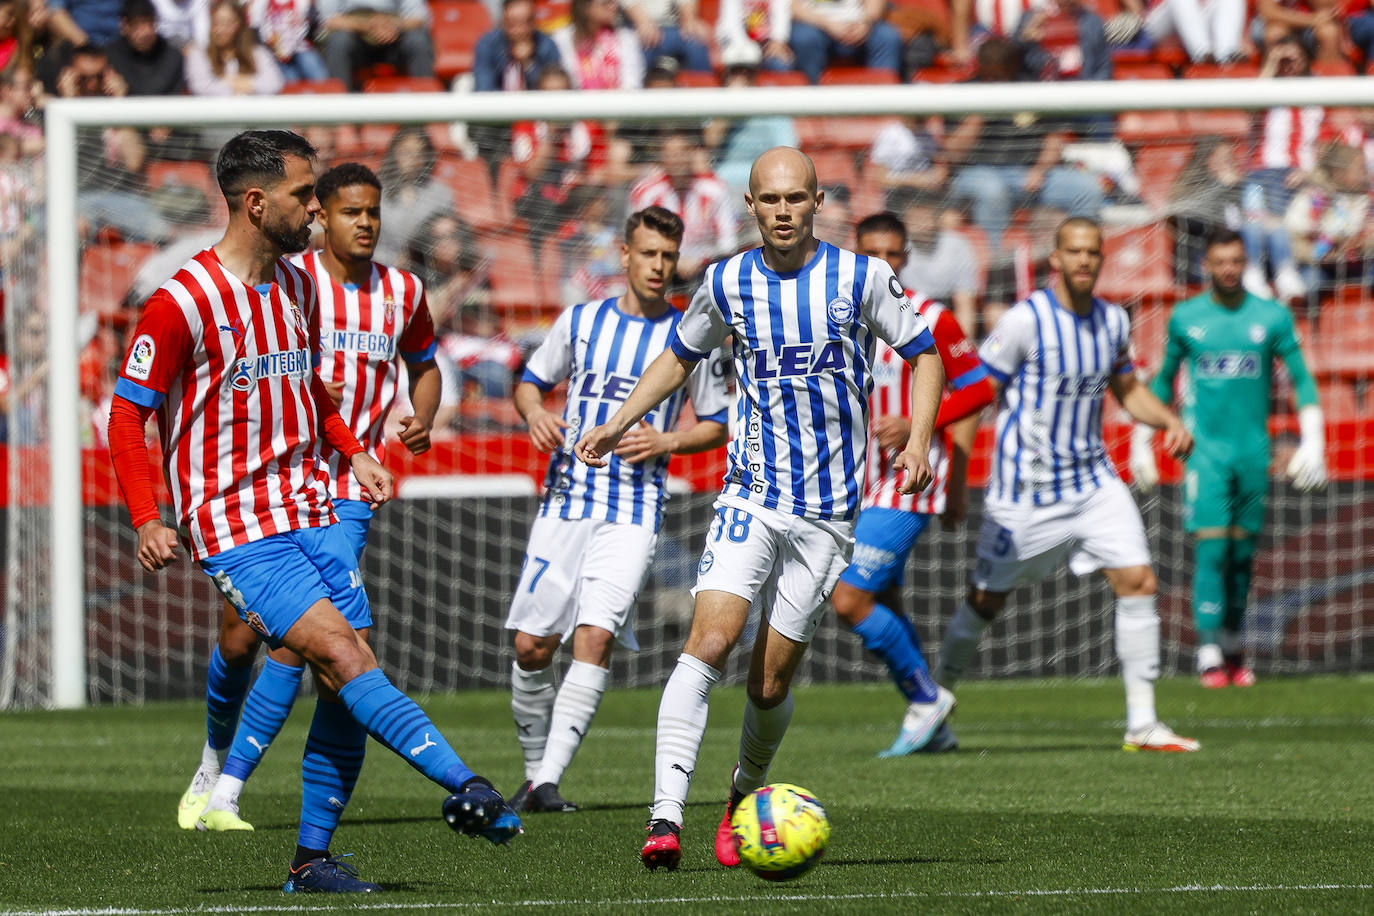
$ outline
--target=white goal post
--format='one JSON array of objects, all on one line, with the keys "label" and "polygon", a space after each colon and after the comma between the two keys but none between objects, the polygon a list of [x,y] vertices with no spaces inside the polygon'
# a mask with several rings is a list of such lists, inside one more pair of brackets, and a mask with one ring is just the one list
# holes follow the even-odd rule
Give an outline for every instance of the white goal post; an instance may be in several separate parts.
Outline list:
[{"label": "white goal post", "polygon": [[[79,318],[77,179],[77,133],[86,127],[225,126],[295,127],[312,124],[392,124],[449,122],[508,123],[516,119],[572,120],[576,119],[663,120],[779,115],[799,117],[1037,112],[1080,113],[1160,110],[1255,109],[1310,105],[1367,107],[1374,104],[1374,84],[1366,77],[1265,80],[1069,82],[1059,83],[674,90],[670,92],[540,92],[475,94],[311,95],[206,100],[201,98],[54,100],[46,107],[46,191],[47,307],[52,330],[76,328]],[[49,386],[47,406],[50,465],[50,556],[56,558],[49,592],[50,608],[30,611],[50,616],[49,705],[65,708],[84,706],[88,699],[81,447],[78,377],[79,342],[75,334],[48,334]]]}]

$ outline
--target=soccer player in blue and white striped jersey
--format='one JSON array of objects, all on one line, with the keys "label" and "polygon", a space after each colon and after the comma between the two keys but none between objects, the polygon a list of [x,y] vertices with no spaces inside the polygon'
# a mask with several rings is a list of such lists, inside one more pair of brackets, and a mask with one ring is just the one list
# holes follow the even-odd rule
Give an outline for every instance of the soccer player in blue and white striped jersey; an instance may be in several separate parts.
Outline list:
[{"label": "soccer player in blue and white striped jersey", "polygon": [[949,689],[965,670],[989,621],[1004,607],[1011,588],[1047,577],[1066,558],[1076,576],[1101,568],[1117,596],[1115,622],[1116,646],[1126,690],[1127,724],[1124,749],[1185,752],[1198,750],[1197,741],[1179,736],[1156,718],[1154,687],[1160,664],[1160,623],[1156,608],[1157,583],[1138,509],[1109,460],[1101,432],[1103,400],[1108,388],[1135,420],[1165,431],[1166,447],[1181,458],[1191,450],[1192,438],[1176,415],[1136,379],[1130,355],[1130,320],[1122,308],[1092,295],[1102,264],[1102,231],[1095,222],[1078,216],[1060,224],[1050,262],[1058,278],[1006,312],[982,347],[979,355],[999,387],[1001,403],[996,428],[992,478],[987,491],[970,594],[950,621],[941,646],[937,682]]},{"label": "soccer player in blue and white striped jersey", "polygon": [[726,478],[699,567],[691,634],[664,691],[658,722],[654,803],[641,859],[648,868],[677,867],[685,800],[706,724],[709,694],[756,606],[765,619],[754,642],[740,751],[726,812],[717,831],[716,858],[728,867],[740,861],[729,830],[729,814],[745,794],[762,784],[792,715],[790,681],[816,628],[826,598],[848,562],[864,481],[872,371],[877,339],[884,340],[913,365],[911,433],[895,464],[906,472],[905,490],[923,490],[933,478],[927,454],[945,377],[930,332],[886,262],[837,248],[813,236],[814,213],[825,204],[810,159],[796,149],[774,148],[754,163],[746,203],[757,221],[764,246],[711,265],[667,352],[652,365],[613,418],[586,433],[576,446],[579,459],[601,467],[640,417],[685,382],[693,368],[722,342],[729,341],[739,382]]},{"label": "soccer player in blue and white striped jersey", "polygon": [[[663,297],[673,277],[683,232],[682,219],[656,205],[636,212],[627,221],[622,252],[628,290],[621,296],[574,305],[559,316],[545,341],[531,356],[513,398],[537,448],[552,451],[541,509],[534,523],[506,627],[515,630],[516,659],[512,668],[512,710],[525,760],[525,782],[510,801],[518,811],[573,811],[577,807],[562,797],[557,787],[590,725],[606,687],[614,641],[638,649],[629,618],[654,553],[666,493],[664,487],[670,455],[705,451],[725,443],[728,396],[722,361],[708,358],[695,367],[689,385],[657,405],[621,442],[605,468],[593,468],[575,460],[571,448],[580,432],[606,421],[654,359],[667,350],[681,316]],[[554,688],[553,654],[565,638],[571,638],[573,658],[558,690]],[[560,416],[544,408],[545,395],[567,378],[567,402]],[[689,394],[697,422],[678,431],[678,420]]]}]

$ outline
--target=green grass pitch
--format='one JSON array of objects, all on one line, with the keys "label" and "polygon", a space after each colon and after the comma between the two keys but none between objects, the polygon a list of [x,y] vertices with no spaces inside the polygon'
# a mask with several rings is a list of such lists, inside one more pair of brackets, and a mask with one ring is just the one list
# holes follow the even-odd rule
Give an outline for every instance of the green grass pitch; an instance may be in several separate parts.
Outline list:
[{"label": "green grass pitch", "polygon": [[[191,703],[83,711],[0,714],[0,912],[146,914],[287,912],[336,909],[388,912],[740,912],[1011,912],[1374,912],[1374,714],[1369,703],[1374,677],[1269,678],[1250,690],[1204,691],[1189,678],[1162,681],[1159,700],[1167,722],[1204,743],[1196,755],[1133,755],[1120,751],[1122,698],[1119,680],[965,683],[954,722],[962,743],[956,754],[875,760],[894,735],[902,705],[889,685],[811,686],[797,689],[797,712],[771,776],[812,789],[829,809],[834,833],[824,862],[801,880],[775,885],[716,865],[710,848],[735,750],[743,694],[739,688],[717,690],[687,814],[682,869],[647,873],[636,858],[652,788],[653,730],[659,691],[612,691],[562,787],[586,808],[575,815],[527,815],[527,833],[505,849],[453,834],[438,816],[443,793],[375,743],[333,851],[354,853],[363,877],[386,886],[387,894],[363,898],[286,897],[279,891],[294,844],[299,794],[297,769],[313,701],[302,701],[245,793],[242,814],[258,828],[251,834],[208,835],[177,830],[173,811],[196,762],[203,733],[203,708]],[[422,703],[469,763],[510,792],[521,770],[504,692],[426,697]]]}]

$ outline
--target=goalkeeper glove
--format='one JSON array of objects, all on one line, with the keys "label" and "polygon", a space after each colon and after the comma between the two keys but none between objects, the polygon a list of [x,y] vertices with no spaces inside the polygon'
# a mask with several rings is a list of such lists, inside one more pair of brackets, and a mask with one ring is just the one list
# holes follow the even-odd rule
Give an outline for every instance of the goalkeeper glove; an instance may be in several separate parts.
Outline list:
[{"label": "goalkeeper glove", "polygon": [[1147,424],[1138,423],[1134,426],[1131,441],[1129,467],[1136,487],[1143,495],[1153,491],[1159,482],[1159,473],[1154,454],[1154,437],[1156,430]]},{"label": "goalkeeper glove", "polygon": [[1325,440],[1324,417],[1319,406],[1309,405],[1299,409],[1300,443],[1288,465],[1287,474],[1295,488],[1303,493],[1321,488],[1326,485],[1328,477],[1325,459]]}]

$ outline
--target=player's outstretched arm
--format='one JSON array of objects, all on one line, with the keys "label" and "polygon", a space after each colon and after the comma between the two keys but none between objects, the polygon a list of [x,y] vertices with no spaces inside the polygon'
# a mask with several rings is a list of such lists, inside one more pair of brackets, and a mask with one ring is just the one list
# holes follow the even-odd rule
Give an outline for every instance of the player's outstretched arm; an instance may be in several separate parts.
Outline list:
[{"label": "player's outstretched arm", "polygon": [[1115,374],[1110,383],[1113,393],[1126,411],[1137,421],[1164,432],[1164,446],[1169,453],[1180,459],[1185,458],[1191,453],[1193,444],[1192,436],[1177,415],[1143,384],[1132,371]]},{"label": "player's outstretched arm", "polygon": [[514,406],[527,425],[532,443],[538,450],[550,452],[562,445],[567,424],[563,419],[545,408],[543,389],[531,382],[523,381],[517,384],[513,398]]},{"label": "player's outstretched arm", "polygon": [[624,434],[670,394],[685,383],[696,362],[682,358],[670,350],[666,350],[651,363],[625,401],[608,422],[585,433],[575,446],[575,455],[591,467],[605,467]]},{"label": "player's outstretched arm", "polygon": [[907,472],[899,491],[905,493],[915,493],[923,490],[933,481],[933,472],[929,463],[930,443],[943,392],[945,378],[942,364],[936,349],[932,347],[916,355],[911,364],[913,368],[911,428],[905,449],[894,461],[894,468]]},{"label": "player's outstretched arm", "polygon": [[402,418],[398,437],[412,454],[419,455],[429,450],[431,446],[430,435],[440,403],[442,380],[437,363],[433,359],[424,362],[407,365],[409,381],[409,395],[413,411],[412,416]]}]

